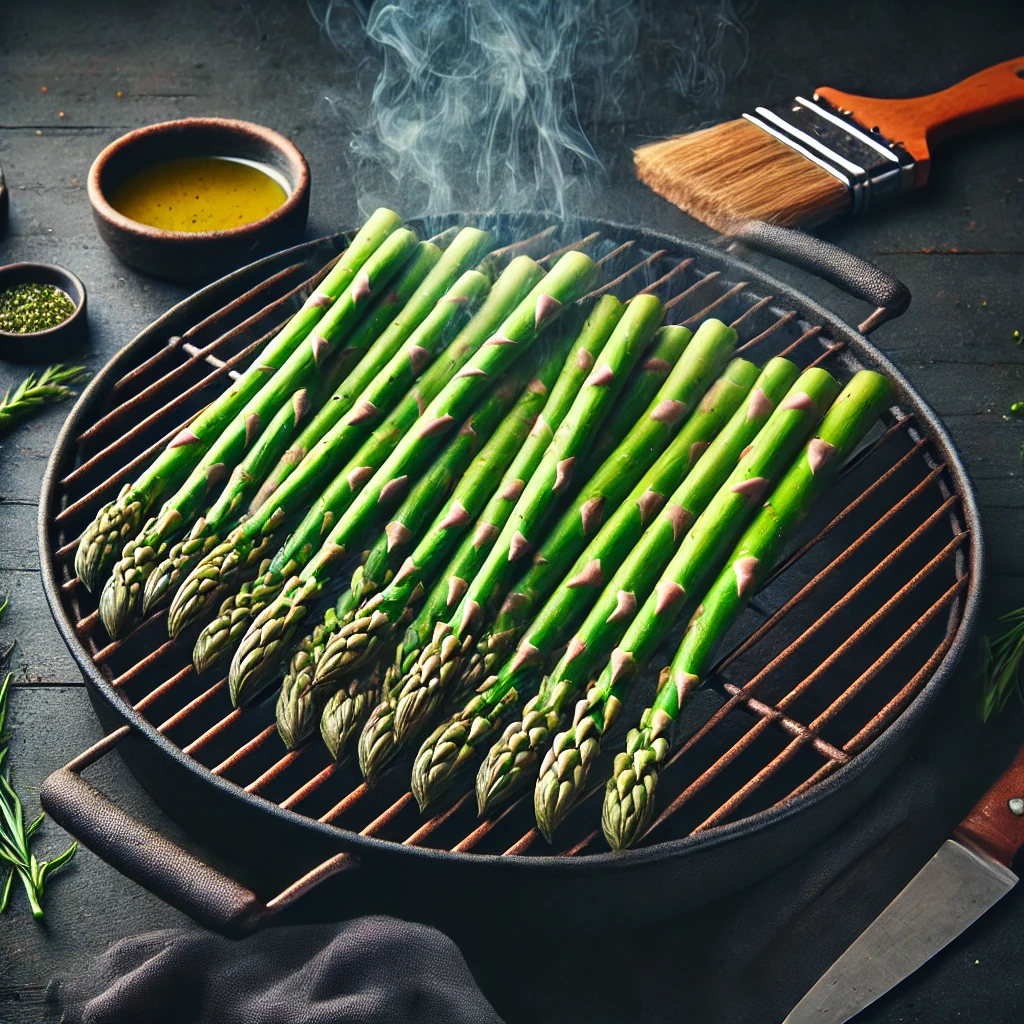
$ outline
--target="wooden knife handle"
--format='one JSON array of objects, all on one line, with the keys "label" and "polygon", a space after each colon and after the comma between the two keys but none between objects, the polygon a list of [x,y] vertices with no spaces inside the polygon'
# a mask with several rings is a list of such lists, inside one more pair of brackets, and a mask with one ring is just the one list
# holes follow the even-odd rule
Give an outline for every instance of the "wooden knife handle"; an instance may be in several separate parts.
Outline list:
[{"label": "wooden knife handle", "polygon": [[[1008,867],[1024,844],[1024,813],[1016,814],[1011,810],[1010,801],[1024,800],[1024,747],[1022,747],[1013,762],[955,830],[954,836]],[[1024,812],[1024,805],[1015,805],[1020,810]]]},{"label": "wooden knife handle", "polygon": [[1024,56],[992,66],[939,92],[908,99],[882,99],[858,96],[827,87],[817,89],[816,94],[841,110],[850,112],[855,120],[865,128],[878,130],[888,140],[900,143],[915,159],[915,186],[926,184],[930,160],[930,147],[948,137],[970,129],[996,124],[1024,117]]}]

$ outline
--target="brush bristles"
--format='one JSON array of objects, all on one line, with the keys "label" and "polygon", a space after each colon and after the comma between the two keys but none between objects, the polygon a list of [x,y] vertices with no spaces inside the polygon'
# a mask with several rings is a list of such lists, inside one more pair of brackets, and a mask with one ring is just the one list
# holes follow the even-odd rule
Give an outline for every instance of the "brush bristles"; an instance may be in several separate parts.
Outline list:
[{"label": "brush bristles", "polygon": [[788,226],[817,224],[850,210],[852,203],[849,189],[829,172],[746,120],[740,119],[643,147],[633,152],[637,173],[641,181],[691,215],[727,235],[731,225],[741,220],[758,219]]}]

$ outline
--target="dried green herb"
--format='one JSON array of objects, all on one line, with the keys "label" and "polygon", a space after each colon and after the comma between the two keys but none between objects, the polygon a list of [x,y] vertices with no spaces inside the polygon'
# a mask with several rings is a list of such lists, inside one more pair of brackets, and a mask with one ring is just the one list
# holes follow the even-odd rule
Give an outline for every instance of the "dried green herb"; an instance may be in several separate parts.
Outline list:
[{"label": "dried green herb", "polygon": [[13,391],[9,390],[0,402],[0,435],[7,433],[13,426],[46,405],[62,401],[78,394],[67,385],[81,382],[89,378],[86,369],[80,366],[66,367],[59,364],[46,368],[37,380],[33,373]]},{"label": "dried green herb", "polygon": [[58,326],[69,318],[75,311],[75,303],[63,290],[51,284],[24,283],[10,287],[0,293],[0,331],[19,334],[39,332]]},{"label": "dried green herb", "polygon": [[[15,876],[19,877],[25,889],[34,917],[41,919],[45,916],[41,903],[46,881],[49,876],[71,860],[79,845],[75,842],[61,854],[49,861],[41,861],[31,852],[30,845],[32,837],[43,822],[45,815],[41,813],[34,821],[26,825],[23,805],[11,782],[9,770],[3,771],[7,750],[5,732],[6,708],[12,674],[8,673],[0,687],[0,862],[11,866],[6,879],[0,887],[0,914],[5,910],[9,902]],[[7,609],[6,599],[0,611]]]}]

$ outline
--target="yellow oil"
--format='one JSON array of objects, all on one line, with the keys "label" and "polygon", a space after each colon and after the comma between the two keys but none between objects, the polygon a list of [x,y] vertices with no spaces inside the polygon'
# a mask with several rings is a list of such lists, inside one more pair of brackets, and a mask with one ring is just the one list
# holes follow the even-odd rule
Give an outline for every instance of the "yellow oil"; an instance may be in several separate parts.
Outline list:
[{"label": "yellow oil", "polygon": [[232,229],[260,220],[286,202],[287,194],[281,184],[258,166],[221,157],[201,157],[167,161],[144,169],[134,175],[116,189],[110,201],[117,211],[135,221],[164,230],[191,232],[204,232]]}]

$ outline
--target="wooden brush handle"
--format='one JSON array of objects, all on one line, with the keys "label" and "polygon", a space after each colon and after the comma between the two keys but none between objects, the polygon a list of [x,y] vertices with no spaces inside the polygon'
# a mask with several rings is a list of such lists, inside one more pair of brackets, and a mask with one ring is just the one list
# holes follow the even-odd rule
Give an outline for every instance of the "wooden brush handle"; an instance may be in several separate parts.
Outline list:
[{"label": "wooden brush handle", "polygon": [[1023,746],[1010,766],[982,798],[954,832],[955,837],[980,850],[1009,868],[1015,855],[1024,845],[1024,813],[1014,813],[1024,810],[1018,803],[1010,801],[1024,800],[1024,748]]},{"label": "wooden brush handle", "polygon": [[818,88],[815,94],[841,110],[846,111],[862,126],[879,131],[885,138],[903,146],[915,160],[915,186],[924,185],[928,176],[931,146],[951,136],[970,129],[1001,123],[1024,117],[1024,56],[992,66],[942,91],[910,99],[882,99],[858,96],[827,87]]}]

